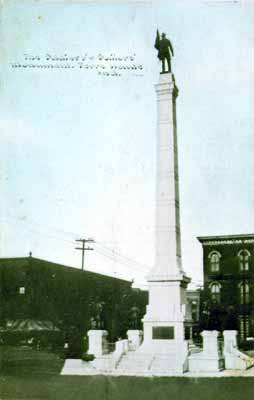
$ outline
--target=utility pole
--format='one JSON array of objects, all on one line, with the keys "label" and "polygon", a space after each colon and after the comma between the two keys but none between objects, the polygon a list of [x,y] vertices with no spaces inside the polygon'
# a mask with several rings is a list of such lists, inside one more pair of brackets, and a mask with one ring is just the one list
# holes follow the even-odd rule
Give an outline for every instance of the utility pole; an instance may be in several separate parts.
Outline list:
[{"label": "utility pole", "polygon": [[93,243],[94,241],[93,239],[89,238],[87,239],[77,239],[76,242],[78,242],[82,243],[82,247],[76,247],[75,249],[81,250],[82,252],[82,263],[81,265],[83,271],[84,269],[84,265],[85,251],[94,250],[94,249],[88,246],[89,247],[86,247],[86,243]]}]

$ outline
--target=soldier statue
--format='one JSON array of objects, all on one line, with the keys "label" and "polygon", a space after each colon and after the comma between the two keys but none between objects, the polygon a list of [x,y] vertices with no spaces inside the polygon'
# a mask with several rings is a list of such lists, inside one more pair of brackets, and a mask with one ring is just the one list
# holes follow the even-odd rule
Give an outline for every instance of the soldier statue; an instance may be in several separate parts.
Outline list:
[{"label": "soldier statue", "polygon": [[[158,57],[161,62],[162,60],[162,72],[160,73],[171,73],[171,56],[174,56],[174,53],[172,45],[169,39],[166,38],[166,34],[162,32],[161,39],[160,36],[158,29],[156,39],[154,48],[155,47],[158,51]],[[169,71],[165,71],[165,59],[167,60],[168,70]]]}]

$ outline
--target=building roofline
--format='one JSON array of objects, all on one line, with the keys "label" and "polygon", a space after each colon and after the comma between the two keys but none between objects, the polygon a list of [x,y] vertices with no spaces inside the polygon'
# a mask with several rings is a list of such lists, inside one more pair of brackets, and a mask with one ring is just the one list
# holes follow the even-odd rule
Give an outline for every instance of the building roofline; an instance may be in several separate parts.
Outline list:
[{"label": "building roofline", "polygon": [[224,240],[241,239],[254,239],[254,233],[250,234],[243,234],[225,235],[205,236],[198,236],[197,238],[200,243],[213,240]]},{"label": "building roofline", "polygon": [[126,282],[133,282],[129,279],[117,278],[115,276],[107,275],[102,273],[96,272],[86,269],[82,270],[79,268],[58,263],[50,261],[35,257],[31,256],[26,256],[28,257],[8,257],[0,258],[0,264],[2,261],[21,260],[26,261],[33,260],[52,265],[60,268],[63,267],[70,270],[70,271],[74,271],[79,273],[86,272],[84,273],[89,273],[93,275],[102,276],[108,278],[115,279],[119,281]]},{"label": "building roofline", "polygon": [[27,257],[0,257],[0,261],[16,260],[26,260],[30,258],[34,258],[35,257],[31,257],[25,256]]}]

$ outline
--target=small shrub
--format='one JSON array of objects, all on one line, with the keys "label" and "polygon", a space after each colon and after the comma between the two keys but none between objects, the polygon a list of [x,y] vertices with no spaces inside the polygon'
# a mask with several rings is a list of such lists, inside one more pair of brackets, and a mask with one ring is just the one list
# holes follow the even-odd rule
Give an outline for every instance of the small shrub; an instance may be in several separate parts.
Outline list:
[{"label": "small shrub", "polygon": [[245,351],[254,350],[254,341],[250,341],[244,340],[239,343],[239,347],[240,349]]},{"label": "small shrub", "polygon": [[82,356],[82,360],[87,362],[89,361],[93,361],[95,358],[96,357],[92,354],[84,353]]}]

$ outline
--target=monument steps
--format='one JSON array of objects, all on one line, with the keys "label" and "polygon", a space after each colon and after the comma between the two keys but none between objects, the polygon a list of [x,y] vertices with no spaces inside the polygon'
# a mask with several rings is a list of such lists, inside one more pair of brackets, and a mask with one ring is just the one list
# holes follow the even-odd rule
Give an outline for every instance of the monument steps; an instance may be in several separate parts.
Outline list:
[{"label": "monument steps", "polygon": [[149,371],[149,368],[152,361],[153,356],[150,354],[144,354],[133,351],[131,351],[122,356],[117,368],[118,371],[129,371],[134,372],[134,371],[138,372],[143,371]]},{"label": "monument steps", "polygon": [[116,369],[118,373],[119,372],[127,374],[128,373],[136,373],[145,372],[151,375],[172,375],[177,372],[180,374],[183,373],[182,364],[183,363],[179,363],[179,359],[176,353],[168,354],[153,354],[137,352],[132,352],[126,353],[128,354],[123,355]]},{"label": "monument steps", "polygon": [[224,348],[225,366],[227,369],[246,370],[254,366],[254,358],[239,350],[237,346],[237,341],[236,339],[237,335],[237,331],[231,330],[227,330],[229,331],[224,331],[223,336],[224,334]]},{"label": "monument steps", "polygon": [[229,369],[234,366],[233,370],[234,369],[237,369],[246,370],[254,367],[254,358],[239,350],[235,348],[233,349],[232,349],[231,353],[227,353],[225,352],[226,363],[228,364]]},{"label": "monument steps", "polygon": [[108,353],[110,354],[106,354],[99,357],[97,357],[92,361],[88,363],[99,372],[110,372],[115,369],[115,366],[116,362],[113,356],[113,353]]},{"label": "monument steps", "polygon": [[251,357],[245,353],[240,351],[237,348],[236,353],[237,357],[239,357],[244,363],[246,367],[246,369],[250,368],[254,366],[254,361],[253,357]]}]

